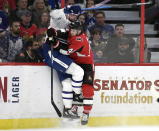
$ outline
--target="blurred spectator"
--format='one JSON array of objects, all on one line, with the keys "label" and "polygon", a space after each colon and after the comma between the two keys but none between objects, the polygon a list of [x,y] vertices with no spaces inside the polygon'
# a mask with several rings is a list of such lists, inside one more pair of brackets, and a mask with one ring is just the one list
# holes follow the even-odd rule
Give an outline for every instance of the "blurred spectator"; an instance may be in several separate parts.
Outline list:
[{"label": "blurred spectator", "polygon": [[96,22],[95,25],[94,25],[89,28],[90,34],[92,34],[92,32],[94,29],[98,29],[102,31],[101,35],[102,37],[102,39],[107,40],[108,40],[109,37],[113,35],[114,31],[114,29],[112,25],[108,24],[105,23],[106,19],[105,18],[105,13],[103,12],[96,12],[95,17]]},{"label": "blurred spectator", "polygon": [[45,12],[42,12],[38,26],[40,28],[48,28],[49,24],[50,16],[49,17],[49,12],[47,11],[43,11]]},{"label": "blurred spectator", "polygon": [[15,58],[15,62],[22,62],[35,63],[33,62],[37,63],[42,62],[42,59],[38,54],[37,50],[39,49],[39,45],[38,41],[34,39],[33,41],[28,41],[26,44],[25,49],[18,54],[17,54]]},{"label": "blurred spectator", "polygon": [[154,3],[156,3],[151,6],[145,9],[145,18],[146,22],[150,23],[154,23],[155,21],[159,22],[158,20],[159,16],[159,0],[154,0]]},{"label": "blurred spectator", "polygon": [[[90,27],[94,25],[95,23],[95,17],[94,16],[96,11],[94,10],[90,11],[88,11],[86,12],[87,18],[86,22],[88,27]],[[86,3],[86,8],[90,8],[90,7],[94,6],[94,0],[87,0]]]},{"label": "blurred spectator", "polygon": [[94,56],[94,59],[96,63],[105,63],[106,61],[105,53],[104,52],[106,47],[106,43],[105,42],[107,41],[103,40],[102,41],[101,35],[101,31],[99,29],[95,29],[92,33],[92,35],[91,44],[89,45],[91,45]]},{"label": "blurred spectator", "polygon": [[6,14],[7,13],[1,10],[0,11],[0,31],[5,30],[7,29],[9,25],[9,22],[8,15]]},{"label": "blurred spectator", "polygon": [[[28,0],[28,6],[32,6],[35,0]],[[45,4],[48,6],[50,0],[44,0]]]},{"label": "blurred spectator", "polygon": [[114,35],[111,36],[108,40],[106,51],[107,55],[110,51],[111,52],[116,49],[118,48],[118,42],[119,42],[121,37],[125,37],[129,39],[129,47],[130,51],[134,48],[135,44],[135,42],[133,38],[126,36],[125,32],[125,28],[123,24],[116,24],[115,27],[115,31]]},{"label": "blurred spectator", "polygon": [[9,15],[10,21],[18,19],[20,19],[21,13],[22,12],[25,10],[27,10],[28,2],[28,0],[17,0],[17,6],[15,10],[10,12],[10,17]]},{"label": "blurred spectator", "polygon": [[38,43],[40,47],[45,43],[45,41],[46,35],[42,34],[36,36],[36,40]]},{"label": "blurred spectator", "polygon": [[87,17],[85,13],[78,15],[78,18],[77,18],[79,22],[81,22],[83,24],[84,32],[88,35],[86,36],[90,37],[90,32],[89,34],[88,27],[87,28],[88,24],[86,23]]},{"label": "blurred spectator", "polygon": [[9,45],[8,50],[8,55],[7,60],[8,62],[12,62],[15,58],[16,55],[20,52],[23,47],[23,42],[21,37],[20,36],[20,22],[18,21],[13,21],[10,26],[9,37],[9,42],[8,40]]},{"label": "blurred spectator", "polygon": [[85,6],[84,0],[65,0],[65,6],[72,5],[78,5],[82,8],[86,7]]},{"label": "blurred spectator", "polygon": [[0,10],[3,10],[6,3],[6,0],[0,0]]},{"label": "blurred spectator", "polygon": [[109,53],[107,58],[108,62],[109,63],[134,63],[134,56],[132,52],[132,51],[129,50],[129,39],[125,37],[121,37],[123,38],[120,38],[118,45],[118,47],[115,51],[114,49],[110,54]]},{"label": "blurred spectator", "polygon": [[10,11],[17,9],[16,8],[16,0],[7,0],[8,2],[9,7]]},{"label": "blurred spectator", "polygon": [[0,0],[0,10],[3,10],[8,13],[11,11],[16,9],[16,1],[14,0]]},{"label": "blurred spectator", "polygon": [[100,50],[95,50],[94,55],[94,62],[97,63],[107,63],[107,57],[105,57],[103,51],[99,49]]},{"label": "blurred spectator", "polygon": [[95,5],[94,0],[86,0],[86,8],[89,8]]},{"label": "blurred spectator", "polygon": [[[133,52],[135,59],[135,63],[139,63],[140,51],[140,35],[137,39],[137,43],[134,48],[133,51]],[[145,37],[144,51],[144,62],[146,63],[150,63],[151,57],[151,53],[148,49],[147,46],[147,42]]]},{"label": "blurred spectator", "polygon": [[86,26],[86,14],[82,14],[78,15],[78,18],[77,18],[79,21],[80,22],[84,25]]},{"label": "blurred spectator", "polygon": [[32,13],[28,10],[24,10],[21,14],[21,23],[20,30],[21,30],[20,34],[23,38],[25,41],[26,41],[33,38],[35,36],[36,36],[37,27],[34,23],[33,25],[31,21],[32,17]]},{"label": "blurred spectator", "polygon": [[158,32],[159,34],[159,0],[154,0],[155,2],[155,4],[154,4],[148,8],[145,9],[145,19],[147,23],[154,23],[154,30]]},{"label": "blurred spectator", "polygon": [[100,49],[104,51],[106,47],[106,41],[102,39],[101,34],[102,33],[99,29],[95,29],[92,33],[91,45],[93,52],[95,50],[99,50]]},{"label": "blurred spectator", "polygon": [[35,0],[32,7],[31,5],[29,8],[32,12],[32,16],[33,14],[32,18],[32,22],[37,25],[39,24],[39,22],[41,15],[44,11],[48,11],[49,13],[49,9],[45,4],[44,0]]},{"label": "blurred spectator", "polygon": [[7,60],[8,53],[8,49],[9,43],[8,44],[9,38],[9,33],[6,29],[8,28],[8,19],[7,15],[4,11],[0,11],[0,62],[6,62]]},{"label": "blurred spectator", "polygon": [[1,30],[0,33],[0,62],[7,62],[8,50],[9,42],[8,44],[9,36],[9,32],[5,30]]},{"label": "blurred spectator", "polygon": [[42,13],[38,24],[37,35],[41,34],[45,34],[49,25],[50,20],[49,13],[50,12],[45,11],[43,12]]},{"label": "blurred spectator", "polygon": [[28,0],[28,7],[32,5],[33,5],[34,0]]},{"label": "blurred spectator", "polygon": [[65,0],[65,6],[72,5],[76,4],[75,3],[75,1],[73,0]]}]

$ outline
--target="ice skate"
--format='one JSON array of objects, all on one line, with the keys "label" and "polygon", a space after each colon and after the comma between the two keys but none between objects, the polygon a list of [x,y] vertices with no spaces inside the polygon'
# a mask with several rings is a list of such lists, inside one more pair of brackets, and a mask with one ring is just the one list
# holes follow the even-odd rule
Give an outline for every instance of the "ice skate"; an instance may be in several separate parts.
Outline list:
[{"label": "ice skate", "polygon": [[81,125],[86,125],[88,123],[89,115],[90,114],[83,113],[81,119]]},{"label": "ice skate", "polygon": [[78,119],[80,118],[77,113],[77,111],[70,110],[72,109],[70,108],[64,108],[63,113],[63,117],[65,118]]},{"label": "ice skate", "polygon": [[71,110],[73,113],[78,115],[78,106],[77,105],[73,105],[71,109]]}]

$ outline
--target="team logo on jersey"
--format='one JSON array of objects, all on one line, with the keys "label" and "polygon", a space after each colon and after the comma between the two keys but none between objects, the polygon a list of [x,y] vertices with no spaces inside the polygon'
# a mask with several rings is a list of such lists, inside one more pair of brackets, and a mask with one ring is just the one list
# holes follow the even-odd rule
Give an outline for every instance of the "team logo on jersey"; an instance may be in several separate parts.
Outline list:
[{"label": "team logo on jersey", "polygon": [[82,41],[82,38],[81,37],[77,37],[76,40],[78,41]]}]

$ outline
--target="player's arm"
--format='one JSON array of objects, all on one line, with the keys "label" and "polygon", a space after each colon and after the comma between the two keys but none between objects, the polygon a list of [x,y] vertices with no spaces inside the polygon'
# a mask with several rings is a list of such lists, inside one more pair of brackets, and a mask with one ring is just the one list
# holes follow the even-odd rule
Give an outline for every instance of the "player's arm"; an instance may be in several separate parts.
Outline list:
[{"label": "player's arm", "polygon": [[68,34],[68,33],[64,31],[60,30],[57,30],[53,28],[49,28],[47,31],[47,34],[48,38],[47,39],[47,43],[51,43],[49,44],[53,45],[53,48],[59,50],[59,49],[63,49],[67,50],[68,48],[68,44],[66,38],[67,40]]},{"label": "player's arm", "polygon": [[52,10],[50,13],[50,23],[49,28],[53,28],[51,27],[56,28],[57,28],[57,24],[58,16],[57,14],[59,13],[55,10]]},{"label": "player's arm", "polygon": [[60,53],[67,55],[69,55],[73,53],[82,51],[82,50],[84,46],[82,45],[83,39],[81,37],[78,37],[74,38],[67,42],[69,42],[68,50],[60,50]]}]

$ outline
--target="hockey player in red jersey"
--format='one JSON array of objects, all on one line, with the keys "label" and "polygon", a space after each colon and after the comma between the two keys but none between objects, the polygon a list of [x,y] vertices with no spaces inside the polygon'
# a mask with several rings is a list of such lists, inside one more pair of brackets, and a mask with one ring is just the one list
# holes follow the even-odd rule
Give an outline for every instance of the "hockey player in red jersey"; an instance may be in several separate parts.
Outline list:
[{"label": "hockey player in red jersey", "polygon": [[94,90],[93,86],[94,74],[94,67],[93,54],[89,43],[87,37],[85,33],[83,33],[83,29],[82,25],[78,22],[74,22],[70,24],[70,30],[68,36],[68,50],[66,51],[61,49],[60,51],[62,54],[69,55],[75,62],[76,63],[82,67],[84,71],[84,76],[82,88],[83,98],[83,108],[84,106],[83,114],[81,120],[81,124],[84,125],[88,123],[89,115],[90,112],[92,108],[93,102]]}]

